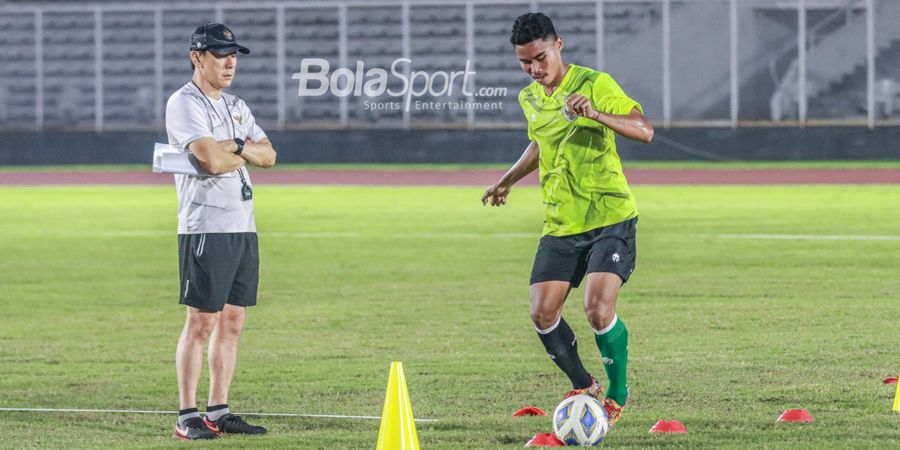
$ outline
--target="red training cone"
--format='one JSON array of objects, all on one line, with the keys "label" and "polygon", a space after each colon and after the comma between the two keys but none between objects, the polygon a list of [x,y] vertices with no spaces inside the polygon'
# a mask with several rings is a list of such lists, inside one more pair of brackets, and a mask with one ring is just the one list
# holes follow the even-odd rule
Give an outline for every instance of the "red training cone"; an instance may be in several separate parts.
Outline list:
[{"label": "red training cone", "polygon": [[565,446],[565,443],[560,440],[552,433],[541,433],[536,435],[530,440],[525,444],[525,447],[552,447]]},{"label": "red training cone", "polygon": [[776,422],[793,423],[800,423],[813,422],[814,420],[812,416],[809,412],[804,409],[788,409],[783,412],[778,418]]},{"label": "red training cone", "polygon": [[674,433],[683,434],[688,432],[686,428],[677,420],[668,421],[661,419],[648,431],[651,433]]},{"label": "red training cone", "polygon": [[547,416],[546,412],[536,407],[526,407],[513,412],[511,417],[530,416]]},{"label": "red training cone", "polygon": [[650,433],[654,433],[667,432],[664,430],[667,430],[668,426],[668,421],[664,420],[665,419],[660,419],[659,421],[655,423],[653,427],[649,430]]},{"label": "red training cone", "polygon": [[889,378],[885,378],[883,381],[884,384],[897,384],[898,382],[898,377],[887,377]]}]

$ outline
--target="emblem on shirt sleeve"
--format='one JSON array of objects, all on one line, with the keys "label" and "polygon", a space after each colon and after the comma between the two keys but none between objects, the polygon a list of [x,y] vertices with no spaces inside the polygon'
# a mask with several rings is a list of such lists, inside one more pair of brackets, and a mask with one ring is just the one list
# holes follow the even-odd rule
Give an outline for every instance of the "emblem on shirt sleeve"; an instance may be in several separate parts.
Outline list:
[{"label": "emblem on shirt sleeve", "polygon": [[232,115],[233,120],[239,125],[242,125],[242,119],[243,119],[241,114],[237,112],[233,112]]}]

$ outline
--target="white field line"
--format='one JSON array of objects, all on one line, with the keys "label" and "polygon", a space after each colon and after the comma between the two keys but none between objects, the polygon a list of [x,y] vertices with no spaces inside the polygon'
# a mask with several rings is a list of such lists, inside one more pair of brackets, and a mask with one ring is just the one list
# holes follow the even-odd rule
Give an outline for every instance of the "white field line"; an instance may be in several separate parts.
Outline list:
[{"label": "white field line", "polygon": [[746,239],[769,240],[822,240],[845,241],[900,241],[900,235],[827,235],[805,234],[719,234],[715,237],[722,239]]},{"label": "white field line", "polygon": [[[363,238],[376,239],[532,239],[541,237],[539,233],[508,232],[489,233],[467,232],[405,232],[380,234],[376,233],[312,231],[305,232],[301,231],[294,232],[286,231],[264,231],[257,233],[264,238],[325,239],[359,239]],[[699,234],[695,236],[711,236],[721,239],[776,240],[821,240],[844,241],[900,241],[900,235],[834,235],[802,234],[756,234]],[[40,233],[46,236],[81,237],[124,237],[147,238],[171,238],[178,235],[173,231],[135,230],[86,230],[84,231],[65,231]]]},{"label": "white field line", "polygon": [[[410,239],[503,239],[540,238],[540,233],[517,233],[513,232],[505,233],[447,232],[431,232],[387,233],[337,232],[317,231],[301,232],[263,231],[258,233],[260,237],[267,238],[325,239],[348,239],[371,238]],[[88,230],[84,231],[64,231],[43,233],[41,234],[70,237],[102,237],[173,238],[178,235],[173,231],[133,230]]]},{"label": "white field line", "polygon": [[[0,408],[0,412],[4,411],[11,412],[44,412],[67,413],[110,413],[133,414],[178,414],[178,411],[142,410],[97,409],[66,409],[44,408]],[[344,415],[322,414],[282,413],[242,412],[237,412],[235,414],[251,416],[293,417],[322,418],[360,420],[381,420],[380,416],[362,416]],[[437,422],[437,419],[415,419],[416,422]]]}]

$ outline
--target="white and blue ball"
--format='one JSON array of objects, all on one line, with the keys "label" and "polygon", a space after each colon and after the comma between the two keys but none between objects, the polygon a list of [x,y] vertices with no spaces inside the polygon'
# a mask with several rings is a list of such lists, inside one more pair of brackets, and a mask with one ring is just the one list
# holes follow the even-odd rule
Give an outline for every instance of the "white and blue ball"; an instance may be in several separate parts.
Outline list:
[{"label": "white and blue ball", "polygon": [[553,427],[555,435],[567,445],[594,446],[600,444],[610,428],[608,418],[601,402],[592,396],[581,394],[564,399],[557,407],[553,415]]}]

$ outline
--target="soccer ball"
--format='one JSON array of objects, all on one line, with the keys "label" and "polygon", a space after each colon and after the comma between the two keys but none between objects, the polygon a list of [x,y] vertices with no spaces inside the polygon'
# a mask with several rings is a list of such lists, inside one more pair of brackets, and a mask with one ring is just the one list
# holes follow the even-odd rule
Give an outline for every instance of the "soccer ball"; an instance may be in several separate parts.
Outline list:
[{"label": "soccer ball", "polygon": [[581,394],[564,399],[557,407],[553,415],[553,427],[555,435],[562,441],[568,445],[594,446],[600,444],[609,430],[608,417],[601,402],[592,396]]}]

